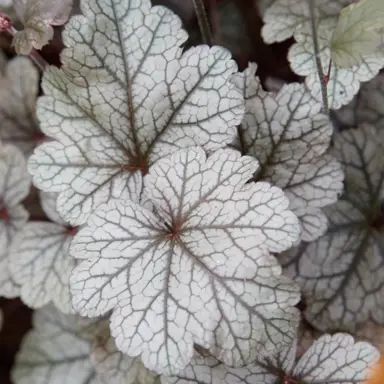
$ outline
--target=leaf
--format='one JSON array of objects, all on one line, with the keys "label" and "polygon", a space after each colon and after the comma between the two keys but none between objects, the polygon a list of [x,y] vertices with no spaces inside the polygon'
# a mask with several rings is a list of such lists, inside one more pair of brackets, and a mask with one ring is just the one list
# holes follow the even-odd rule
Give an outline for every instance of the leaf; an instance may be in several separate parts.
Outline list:
[{"label": "leaf", "polygon": [[107,330],[102,336],[98,337],[92,347],[91,358],[92,363],[101,380],[107,384],[153,384],[157,383],[157,377],[144,367],[139,358],[132,358],[123,354],[117,350],[114,339],[110,336]]},{"label": "leaf", "polygon": [[28,194],[31,180],[26,168],[26,164],[23,154],[15,147],[11,145],[0,145],[0,296],[4,296],[9,298],[17,296],[19,292],[19,288],[10,276],[9,267],[9,258],[8,249],[11,244],[16,233],[24,226],[28,219],[28,213],[20,203]]},{"label": "leaf", "polygon": [[55,210],[56,196],[41,194],[41,201],[45,214],[54,222],[32,221],[28,222],[22,230],[15,236],[13,245],[10,250],[9,265],[12,277],[17,284],[21,286],[20,297],[25,304],[33,308],[40,308],[52,301],[62,313],[73,313],[69,288],[69,277],[76,264],[74,259],[69,254],[69,247],[76,230],[72,229],[62,221]]},{"label": "leaf", "polygon": [[354,128],[361,124],[367,123],[375,126],[379,130],[384,130],[384,112],[381,104],[384,102],[384,76],[380,74],[368,82],[363,84],[358,94],[352,102],[335,112],[334,116],[337,124],[342,128]]},{"label": "leaf", "polygon": [[71,12],[72,6],[72,0],[62,0],[58,1],[44,0],[14,0],[13,5],[17,15],[24,27],[24,29],[15,33],[13,40],[13,44],[17,53],[23,55],[28,55],[33,48],[40,49],[45,45],[53,38],[54,32],[52,26],[62,25],[66,23]]},{"label": "leaf", "polygon": [[320,330],[350,330],[354,332],[357,326],[370,318],[384,325],[384,304],[383,300],[384,286],[383,237],[383,213],[382,209],[384,170],[382,159],[384,154],[383,139],[382,133],[371,126],[365,125],[357,129],[344,131],[336,136],[333,152],[344,166],[345,176],[345,191],[341,201],[324,209],[330,223],[328,233],[314,242],[301,245],[294,251],[289,251],[280,259],[285,267],[286,273],[300,284],[307,307],[305,313],[307,320]]},{"label": "leaf", "polygon": [[314,341],[322,335],[322,333],[316,330],[312,327],[305,321],[302,321],[299,326],[298,331],[296,354],[296,359],[298,359],[302,357],[307,351],[310,348]]},{"label": "leaf", "polygon": [[265,361],[246,366],[241,368],[232,368],[228,367],[211,356],[204,356],[195,352],[195,355],[188,366],[179,374],[173,377],[168,377],[162,376],[161,381],[162,384],[189,384],[236,384],[240,383],[251,384],[259,383],[266,384],[277,384],[280,374],[282,379],[284,378],[284,373],[281,369],[281,365],[290,365],[289,359],[295,356],[290,355],[285,362],[269,362]]},{"label": "leaf", "polygon": [[0,133],[0,137],[3,142],[13,144],[20,148],[26,155],[30,154],[37,143],[43,136],[40,131],[37,119],[35,115],[36,104],[36,100],[38,92],[39,75],[37,70],[29,59],[22,57],[17,57],[8,62],[4,70],[4,76],[0,76],[0,116],[1,122]]},{"label": "leaf", "polygon": [[91,333],[96,333],[96,325],[94,321],[76,316],[64,314],[49,306],[34,312],[33,319],[33,328],[24,338],[20,350],[16,356],[16,361],[12,371],[12,381],[15,384],[100,384],[90,360],[90,356],[92,341]]},{"label": "leaf", "polygon": [[254,359],[257,354],[268,354],[290,342],[297,322],[297,311],[291,307],[298,301],[298,292],[292,283],[280,275],[281,269],[271,252],[279,252],[290,247],[299,237],[299,222],[287,208],[288,202],[281,190],[266,183],[246,184],[257,167],[257,161],[230,149],[219,150],[207,159],[202,149],[195,149],[182,150],[152,166],[144,179],[145,193],[154,205],[157,215],[135,203],[118,201],[114,204],[101,206],[91,217],[86,228],[81,230],[72,243],[71,252],[75,257],[85,259],[74,271],[70,282],[74,308],[81,314],[94,317],[113,309],[111,320],[111,333],[115,338],[118,349],[132,357],[141,355],[144,365],[156,373],[173,374],[184,368],[192,357],[194,343],[210,350],[229,365],[238,365]]},{"label": "leaf", "polygon": [[97,206],[114,198],[138,200],[142,189],[142,175],[153,162],[181,148],[199,145],[210,151],[232,142],[236,134],[236,125],[242,120],[244,107],[241,95],[228,80],[238,67],[224,48],[202,46],[191,48],[183,54],[180,47],[188,37],[181,27],[181,21],[172,12],[161,6],[151,8],[149,0],[132,1],[120,8],[118,0],[91,0],[82,3],[84,16],[74,16],[67,25],[64,35],[64,43],[68,48],[62,53],[63,69],[50,68],[44,75],[43,85],[45,96],[39,99],[38,114],[43,132],[57,140],[39,147],[29,161],[29,167],[37,187],[50,192],[59,192],[57,209],[64,219],[73,225],[83,224]]},{"label": "leaf", "polygon": [[[327,91],[329,108],[334,109],[338,109],[350,102],[357,93],[361,83],[373,79],[384,65],[384,54],[377,52],[372,54],[363,56],[361,63],[350,68],[338,68],[332,61],[329,74],[329,80],[326,87]],[[309,27],[303,28],[296,31],[294,36],[297,43],[292,45],[289,51],[288,56],[292,70],[297,74],[305,77],[305,84],[311,93],[318,101],[322,100],[321,88],[322,84],[319,78],[317,67],[312,33]],[[316,23],[319,48],[319,53],[318,57],[321,63],[324,74],[328,73],[331,56],[330,44],[331,40],[331,36],[336,24],[336,18],[332,18]]]},{"label": "leaf", "polygon": [[[309,27],[310,19],[308,0],[275,0],[269,8],[264,12],[263,17],[264,24],[261,31],[263,39],[268,45],[276,42],[280,42],[292,37],[297,29],[305,27]],[[317,20],[322,21],[330,19],[336,19],[339,13],[343,7],[349,4],[350,0],[315,0],[315,16]]]},{"label": "leaf", "polygon": [[303,229],[302,240],[309,241],[314,240],[325,232],[327,224],[322,208],[336,201],[343,188],[342,180],[343,176],[340,166],[334,158],[325,153],[329,146],[333,129],[328,117],[321,112],[322,105],[315,101],[302,85],[296,84],[285,85],[278,93],[270,93],[263,90],[259,80],[255,75],[257,68],[255,64],[251,64],[244,72],[236,74],[233,78],[234,83],[242,90],[246,103],[246,113],[239,130],[242,153],[256,157],[260,163],[260,169],[255,175],[255,180],[265,180],[283,189],[290,202],[290,209],[300,218]]},{"label": "leaf", "polygon": [[247,383],[251,384],[258,383],[268,384],[289,383],[314,384],[319,383],[352,384],[364,383],[370,371],[371,366],[377,361],[380,355],[378,350],[369,344],[361,342],[355,343],[353,337],[347,334],[338,333],[334,335],[324,335],[315,342],[299,361],[295,365],[295,346],[271,360],[258,361],[251,365],[238,369],[229,368],[212,357],[204,357],[196,353],[187,368],[176,377],[162,377],[162,384],[184,384],[188,383],[205,384],[230,384]]},{"label": "leaf", "polygon": [[384,4],[382,0],[360,0],[356,3],[353,3],[341,10],[337,23],[332,35],[331,42],[331,56],[336,66],[343,68],[348,68],[361,63],[364,55],[373,54],[381,43],[382,38],[379,31],[384,28]]},{"label": "leaf", "polygon": [[380,355],[379,351],[368,343],[362,342],[355,343],[353,337],[347,334],[338,333],[333,335],[325,335],[319,338],[297,363],[293,371],[293,377],[298,381],[302,383],[324,383],[347,384],[364,383],[368,376],[372,365],[379,359]]}]

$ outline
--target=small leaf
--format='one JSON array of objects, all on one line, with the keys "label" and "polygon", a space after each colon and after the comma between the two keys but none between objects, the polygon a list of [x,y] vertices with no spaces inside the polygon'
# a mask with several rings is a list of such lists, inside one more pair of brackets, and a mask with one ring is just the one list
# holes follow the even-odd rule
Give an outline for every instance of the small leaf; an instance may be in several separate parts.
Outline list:
[{"label": "small leaf", "polygon": [[18,32],[14,35],[13,44],[17,53],[23,55],[27,55],[33,48],[40,49],[45,45],[53,38],[54,32],[52,26],[62,25],[68,20],[72,7],[72,0],[62,0],[58,1],[44,0],[14,0],[13,5],[18,17],[24,26],[24,30]]},{"label": "small leaf", "polygon": [[[329,78],[326,86],[328,98],[328,104],[331,109],[338,109],[350,102],[357,93],[361,83],[373,79],[384,65],[384,54],[377,52],[367,55],[363,55],[361,63],[350,68],[339,68],[332,61],[329,72],[329,68],[331,57],[331,51],[330,47],[331,37],[337,21],[336,17],[316,22],[319,50],[318,57],[321,63],[324,75],[329,73]],[[305,83],[314,98],[321,102],[322,98],[322,93],[321,91],[323,79],[320,81],[316,61],[316,56],[311,28],[309,26],[300,28],[296,31],[294,36],[297,43],[293,44],[289,50],[288,57],[292,70],[297,74],[305,77]]]},{"label": "small leaf", "polygon": [[60,218],[55,210],[56,196],[48,195],[44,193],[41,197],[42,205],[46,215],[54,222],[30,221],[15,237],[10,252],[9,259],[11,275],[15,282],[21,286],[20,296],[24,303],[33,308],[40,308],[51,302],[64,313],[73,313],[69,289],[69,277],[75,265],[75,260],[69,254],[69,247],[73,237],[73,232]]},{"label": "small leaf", "polygon": [[40,131],[35,113],[39,82],[39,76],[37,70],[29,59],[21,57],[17,57],[8,62],[4,70],[4,77],[0,76],[0,116],[1,122],[0,137],[3,142],[13,144],[20,148],[26,155],[29,155],[37,143],[43,136]]},{"label": "small leaf", "polygon": [[324,383],[347,384],[364,383],[369,375],[370,369],[379,358],[380,354],[378,350],[369,344],[364,342],[359,342],[355,343],[353,337],[347,334],[338,333],[333,335],[324,335],[317,340],[298,362],[293,371],[293,376],[299,383]]},{"label": "small leaf", "polygon": [[96,322],[71,315],[65,315],[50,306],[34,311],[33,322],[33,329],[24,337],[21,348],[16,357],[16,361],[12,371],[13,384],[101,384],[90,360],[92,340],[92,335],[96,334]]},{"label": "small leaf", "polygon": [[360,0],[349,5],[341,10],[337,23],[332,35],[331,42],[331,57],[337,67],[345,68],[349,68],[359,64],[364,60],[364,56],[370,54],[374,53],[382,41],[381,31],[384,27],[384,2],[381,0]]},{"label": "small leaf", "polygon": [[337,201],[337,197],[341,193],[343,176],[339,163],[331,156],[325,153],[329,146],[333,129],[328,117],[321,112],[322,105],[312,98],[303,85],[295,84],[286,85],[277,93],[271,93],[263,91],[259,79],[255,77],[256,65],[252,64],[242,73],[236,74],[233,78],[233,82],[242,90],[246,103],[246,113],[239,130],[242,153],[256,157],[260,163],[260,169],[255,175],[255,180],[265,180],[283,189],[290,201],[290,209],[300,218],[303,229],[302,234],[302,240],[311,241],[322,235],[326,229],[327,224],[322,208]]},{"label": "small leaf", "polygon": [[[268,9],[264,12],[263,17],[264,25],[262,29],[262,36],[265,42],[269,44],[282,41],[292,37],[298,28],[308,27],[310,23],[309,5],[308,0],[275,0]],[[315,18],[320,21],[336,18],[343,7],[349,4],[350,0],[315,0]]]},{"label": "small leaf", "polygon": [[285,272],[299,283],[307,306],[305,313],[306,319],[317,328],[323,330],[350,330],[354,332],[356,327],[370,318],[384,325],[384,272],[383,235],[384,221],[383,217],[384,175],[383,158],[384,154],[383,133],[367,125],[359,128],[344,131],[336,136],[333,151],[343,165],[345,173],[345,191],[342,200],[324,209],[329,221],[328,233],[312,243],[304,243],[294,251],[289,251],[280,259],[285,267]]},{"label": "small leaf", "polygon": [[9,258],[8,249],[11,244],[16,233],[24,226],[28,219],[28,213],[20,203],[28,194],[31,180],[26,168],[26,164],[23,154],[15,147],[11,145],[0,145],[0,296],[13,297],[17,296],[19,292],[19,288],[15,283],[10,274],[9,267]]},{"label": "small leaf", "polygon": [[280,275],[281,269],[271,252],[279,252],[290,247],[298,239],[300,231],[298,220],[287,208],[288,202],[281,190],[266,183],[246,184],[258,164],[252,157],[240,157],[239,152],[229,149],[217,151],[207,159],[201,148],[180,151],[155,163],[145,177],[145,193],[154,205],[155,214],[132,202],[118,200],[115,204],[101,206],[90,218],[87,227],[81,230],[72,243],[71,252],[75,257],[87,259],[75,268],[70,282],[74,308],[81,314],[94,317],[113,309],[111,320],[111,333],[115,338],[118,349],[132,357],[140,355],[146,367],[158,373],[173,374],[184,368],[193,356],[193,343],[209,349],[229,365],[239,365],[250,361],[260,354],[267,354],[290,343],[297,323],[297,312],[293,307],[299,298],[296,286]]},{"label": "small leaf", "polygon": [[63,69],[51,68],[45,72],[43,82],[45,96],[39,99],[37,112],[43,133],[58,140],[40,146],[29,161],[29,170],[34,176],[34,184],[45,191],[59,192],[57,209],[65,220],[76,226],[84,223],[95,208],[113,198],[138,200],[142,191],[142,175],[153,162],[181,148],[200,145],[207,150],[214,150],[232,142],[236,134],[236,126],[243,117],[243,101],[241,95],[228,80],[238,67],[224,48],[202,46],[191,48],[182,54],[182,45],[187,37],[178,17],[162,6],[151,7],[149,0],[131,1],[123,4],[116,0],[91,0],[82,2],[84,16],[74,16],[67,24],[63,38],[67,47],[62,54]]}]

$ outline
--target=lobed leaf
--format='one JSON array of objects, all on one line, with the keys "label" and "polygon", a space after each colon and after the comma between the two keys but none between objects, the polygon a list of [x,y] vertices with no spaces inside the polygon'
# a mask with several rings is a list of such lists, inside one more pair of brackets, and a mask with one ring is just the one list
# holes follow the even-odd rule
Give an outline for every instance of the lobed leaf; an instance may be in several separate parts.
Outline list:
[{"label": "lobed leaf", "polygon": [[267,354],[290,343],[297,321],[297,312],[293,307],[299,298],[295,285],[280,275],[281,269],[271,252],[279,252],[290,247],[298,238],[300,230],[297,218],[287,209],[288,203],[281,190],[266,183],[246,184],[258,164],[252,157],[241,157],[238,152],[230,149],[219,150],[207,158],[201,148],[180,151],[155,163],[144,178],[145,188],[144,193],[154,206],[154,213],[133,202],[119,200],[110,205],[104,204],[91,216],[87,226],[79,232],[72,243],[71,252],[76,258],[85,259],[74,271],[70,281],[74,307],[80,314],[94,317],[113,309],[110,328],[118,349],[132,357],[141,355],[144,365],[157,373],[175,374],[186,366],[192,357],[194,343],[206,348],[229,365],[241,365],[252,360],[259,354]]},{"label": "lobed leaf", "polygon": [[56,196],[43,193],[40,197],[45,214],[54,222],[32,221],[28,222],[16,235],[9,253],[9,266],[13,280],[21,287],[20,296],[24,303],[33,308],[40,308],[52,301],[62,313],[73,313],[69,288],[69,277],[76,264],[74,259],[69,254],[69,247],[73,237],[74,230],[66,225],[61,219],[55,209],[56,201]]},{"label": "lobed leaf", "polygon": [[238,67],[224,48],[201,46],[192,48],[183,53],[181,46],[187,38],[178,17],[164,7],[150,7],[150,0],[134,0],[129,2],[118,0],[92,0],[81,3],[84,16],[74,16],[67,25],[64,34],[64,42],[67,47],[62,54],[63,69],[50,68],[44,75],[43,86],[45,95],[38,102],[38,115],[43,133],[57,140],[40,146],[29,161],[29,170],[34,176],[34,184],[45,191],[58,192],[58,210],[64,219],[73,225],[83,224],[95,208],[113,198],[138,200],[142,191],[142,175],[153,162],[181,148],[200,145],[207,150],[214,150],[234,141],[237,125],[243,117],[243,99],[228,79]]},{"label": "lobed leaf", "polygon": [[20,350],[17,355],[15,364],[12,370],[12,380],[16,384],[101,384],[91,363],[90,358],[92,339],[91,334],[96,332],[96,322],[71,315],[65,315],[50,306],[34,311],[33,322],[33,328],[24,338]]},{"label": "lobed leaf", "polygon": [[58,1],[42,0],[13,0],[13,5],[17,15],[24,27],[24,29],[15,33],[13,40],[13,44],[17,53],[23,55],[28,55],[33,48],[40,49],[45,45],[53,38],[54,33],[52,25],[62,25],[67,22],[72,9],[72,4],[73,0],[62,0]]},{"label": "lobed leaf", "polygon": [[10,275],[9,266],[9,256],[8,251],[15,235],[24,226],[28,219],[28,213],[20,203],[28,194],[31,180],[27,170],[25,160],[23,154],[15,147],[11,145],[1,145],[0,146],[0,295],[8,298],[17,296],[19,292],[19,288]]},{"label": "lobed leaf", "polygon": [[[379,52],[363,55],[360,63],[349,68],[339,68],[331,59],[331,37],[337,21],[336,17],[316,22],[317,33],[319,49],[318,59],[320,60],[324,74],[328,76],[326,88],[327,90],[328,104],[330,109],[338,109],[350,102],[359,90],[361,83],[373,79],[384,65],[384,55]],[[311,27],[303,27],[297,30],[294,36],[297,42],[291,46],[288,56],[292,70],[297,74],[305,77],[305,82],[306,86],[314,98],[321,102],[322,94],[321,90],[324,79],[320,80],[316,63],[316,57]]]},{"label": "lobed leaf", "polygon": [[260,169],[255,174],[255,180],[265,180],[283,189],[290,202],[290,209],[300,218],[302,227],[302,240],[309,241],[314,240],[325,232],[327,224],[322,208],[337,201],[337,197],[341,193],[343,176],[339,163],[331,156],[326,153],[330,143],[333,129],[328,117],[321,112],[322,105],[312,98],[303,85],[295,84],[286,85],[278,93],[271,93],[263,91],[259,79],[255,77],[256,65],[252,64],[242,73],[236,74],[233,78],[233,82],[242,90],[246,104],[246,111],[244,119],[239,129],[241,153],[256,157],[260,163]]},{"label": "lobed leaf", "polygon": [[139,358],[132,358],[124,354],[117,350],[114,339],[110,336],[108,331],[107,331],[97,337],[92,347],[91,356],[92,363],[102,382],[106,384],[153,384],[158,383],[158,379],[155,374],[154,374],[144,367]]},{"label": "lobed leaf", "polygon": [[359,64],[363,61],[363,57],[374,53],[382,41],[381,31],[384,27],[384,3],[380,0],[359,0],[359,2],[351,4],[341,10],[336,26],[332,34],[331,41],[331,57],[336,66],[342,68],[348,68]]},{"label": "lobed leaf", "polygon": [[[285,40],[293,36],[298,29],[309,26],[310,22],[310,16],[308,0],[277,0],[273,1],[269,0],[271,4],[263,14],[263,18],[264,24],[261,31],[264,41],[269,44]],[[336,18],[343,7],[349,4],[350,0],[316,0],[314,3],[315,7],[314,10],[316,19],[320,21]]]},{"label": "lobed leaf", "polygon": [[336,136],[333,154],[338,157],[344,168],[346,177],[344,194],[341,201],[324,209],[330,223],[327,234],[312,243],[304,243],[295,250],[287,252],[281,260],[288,275],[292,277],[300,284],[307,305],[305,316],[316,328],[323,330],[350,330],[354,332],[357,326],[371,318],[380,324],[384,324],[384,311],[383,294],[384,290],[383,233],[382,205],[384,194],[383,182],[384,178],[382,132],[369,125],[364,125],[359,128],[341,132]]}]

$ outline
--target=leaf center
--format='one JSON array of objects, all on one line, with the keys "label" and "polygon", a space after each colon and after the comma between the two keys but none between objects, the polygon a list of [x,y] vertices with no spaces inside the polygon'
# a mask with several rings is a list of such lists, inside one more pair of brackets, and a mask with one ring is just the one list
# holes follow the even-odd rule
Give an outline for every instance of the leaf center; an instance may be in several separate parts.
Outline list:
[{"label": "leaf center", "polygon": [[4,208],[0,208],[0,219],[6,221],[8,221],[10,218],[9,213],[7,209],[3,207]]},{"label": "leaf center", "polygon": [[68,236],[72,236],[72,237],[76,235],[79,229],[78,227],[72,227],[70,226],[66,228],[65,232]]},{"label": "leaf center", "polygon": [[134,163],[123,165],[122,167],[122,171],[132,172],[141,171],[144,176],[148,171],[149,168],[147,162],[144,160],[139,160],[137,161],[132,162]]}]

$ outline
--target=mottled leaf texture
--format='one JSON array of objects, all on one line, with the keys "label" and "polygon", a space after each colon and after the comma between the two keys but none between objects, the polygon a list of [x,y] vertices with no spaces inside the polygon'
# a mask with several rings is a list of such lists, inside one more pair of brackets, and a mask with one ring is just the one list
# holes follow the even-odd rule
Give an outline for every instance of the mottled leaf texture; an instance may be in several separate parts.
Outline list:
[{"label": "mottled leaf texture", "polygon": [[[269,0],[270,6],[264,13],[263,17],[264,25],[262,29],[262,36],[265,42],[269,44],[282,41],[292,37],[297,29],[310,25],[310,16],[308,0]],[[317,0],[314,2],[315,8],[315,15],[316,19],[321,20],[336,19],[342,8],[350,3],[350,0]]]},{"label": "mottled leaf texture", "polygon": [[18,54],[27,55],[33,48],[40,49],[45,45],[53,38],[54,32],[52,26],[65,24],[71,12],[73,0],[62,0],[58,1],[46,0],[13,0],[13,5],[17,15],[24,27],[24,29],[15,33],[13,40],[13,44]]},{"label": "mottled leaf texture", "polygon": [[0,296],[11,297],[17,296],[19,292],[19,288],[11,277],[9,269],[9,258],[8,249],[16,233],[24,226],[28,219],[28,213],[20,203],[28,194],[30,186],[30,177],[27,171],[26,163],[23,155],[17,148],[12,145],[4,145],[0,143]]},{"label": "mottled leaf texture", "polygon": [[[360,64],[356,65],[350,68],[338,68],[332,60],[329,75],[329,80],[326,87],[329,107],[332,109],[338,109],[350,102],[357,93],[361,83],[373,79],[384,65],[384,55],[378,51],[372,54],[362,55]],[[322,100],[321,87],[322,87],[318,72],[312,32],[311,28],[307,26],[300,29],[296,32],[294,36],[297,43],[291,46],[288,56],[292,70],[300,76],[305,76],[305,84],[315,98],[320,101]],[[330,18],[317,23],[315,27],[317,32],[319,51],[318,57],[321,63],[324,74],[328,74],[331,56],[330,44],[332,33],[335,27],[337,20],[336,18]]]},{"label": "mottled leaf texture", "polygon": [[40,131],[35,113],[39,79],[38,71],[29,59],[22,57],[16,57],[7,63],[4,69],[3,77],[0,74],[0,138],[5,143],[11,143],[19,147],[25,154],[29,154],[35,146],[38,140],[42,139],[42,135]]},{"label": "mottled leaf texture", "polygon": [[162,6],[150,7],[150,0],[91,0],[82,2],[83,16],[74,16],[67,25],[64,34],[64,42],[67,47],[62,56],[64,69],[51,68],[44,75],[43,86],[45,94],[38,102],[38,114],[43,132],[57,140],[40,146],[28,163],[36,186],[46,191],[59,192],[58,209],[62,216],[73,225],[84,223],[90,214],[99,204],[107,202],[111,197],[138,200],[142,187],[142,173],[156,160],[184,147],[200,145],[207,150],[214,150],[233,141],[236,133],[236,125],[242,121],[244,105],[241,95],[228,80],[237,67],[227,50],[219,47],[200,46],[189,49],[183,55],[181,46],[187,37],[178,17]]},{"label": "mottled leaf texture", "polygon": [[264,182],[247,184],[257,166],[257,161],[250,157],[240,157],[240,153],[232,149],[218,150],[207,159],[202,148],[179,151],[170,157],[156,162],[145,177],[145,193],[154,205],[155,214],[133,202],[104,205],[91,216],[87,227],[81,230],[72,243],[71,250],[74,256],[87,259],[75,269],[70,281],[74,307],[82,315],[97,316],[113,309],[111,320],[111,333],[115,338],[118,349],[131,356],[141,356],[145,366],[158,373],[173,374],[184,368],[193,356],[193,342],[208,349],[229,365],[240,365],[254,359],[257,354],[270,353],[290,342],[297,323],[297,311],[292,307],[298,300],[298,289],[290,280],[280,276],[281,268],[270,252],[279,252],[290,247],[298,239],[300,232],[298,219],[288,209],[288,201],[280,189]]},{"label": "mottled leaf texture", "polygon": [[319,329],[324,330],[348,329],[354,331],[357,325],[371,318],[380,324],[384,324],[384,253],[383,223],[384,171],[383,161],[384,151],[383,131],[378,131],[371,126],[366,125],[359,128],[345,131],[337,135],[335,139],[334,152],[343,165],[346,177],[344,195],[340,201],[326,208],[326,213],[330,224],[327,234],[312,243],[303,244],[294,251],[288,251],[281,260],[285,266],[286,272],[300,284],[307,306],[305,313],[306,318]]},{"label": "mottled leaf texture", "polygon": [[91,360],[100,379],[106,384],[154,384],[158,382],[157,376],[149,371],[142,363],[139,358],[132,358],[117,350],[114,339],[109,334],[108,330],[95,339],[91,354]]},{"label": "mottled leaf texture", "polygon": [[362,85],[362,86],[358,94],[351,103],[350,103],[334,113],[336,124],[342,128],[353,128],[361,124],[368,123],[375,126],[379,130],[384,130],[384,111],[383,107],[384,99],[384,74],[380,74],[372,80]]},{"label": "mottled leaf texture", "polygon": [[240,141],[242,153],[256,157],[260,163],[260,167],[255,176],[256,180],[265,180],[283,189],[290,202],[290,209],[300,218],[302,226],[302,240],[311,241],[322,235],[325,231],[327,224],[325,216],[322,211],[322,207],[335,203],[343,187],[342,181],[343,175],[339,163],[331,156],[325,153],[329,146],[333,129],[328,117],[321,113],[321,104],[314,100],[303,85],[295,84],[286,85],[277,93],[265,92],[262,88],[259,79],[255,77],[256,65],[252,64],[243,72],[237,74],[232,78],[238,88],[242,90],[246,103],[246,110],[245,117],[239,128]]},{"label": "mottled leaf texture", "polygon": [[91,363],[90,358],[94,322],[74,315],[65,315],[51,306],[33,312],[33,328],[24,338],[16,359],[12,372],[12,379],[14,384],[101,384]]},{"label": "mottled leaf texture", "polygon": [[245,383],[253,384],[257,383],[270,384],[289,383],[312,384],[324,383],[347,384],[363,384],[367,378],[373,365],[378,359],[380,355],[378,350],[369,344],[362,342],[355,343],[352,336],[340,333],[332,336],[325,335],[315,341],[309,349],[295,365],[295,347],[279,355],[274,359],[258,361],[251,365],[236,369],[227,367],[212,357],[205,357],[196,353],[190,364],[177,377],[162,377],[162,384],[185,384],[189,383],[204,384],[234,384]]},{"label": "mottled leaf texture", "polygon": [[73,313],[69,289],[69,277],[75,265],[75,259],[69,255],[69,249],[75,230],[69,227],[62,222],[55,209],[56,197],[42,192],[41,197],[42,206],[46,215],[53,222],[30,221],[16,234],[9,256],[9,266],[12,277],[17,284],[21,286],[20,296],[24,303],[33,308],[39,308],[51,302],[64,313]]}]

